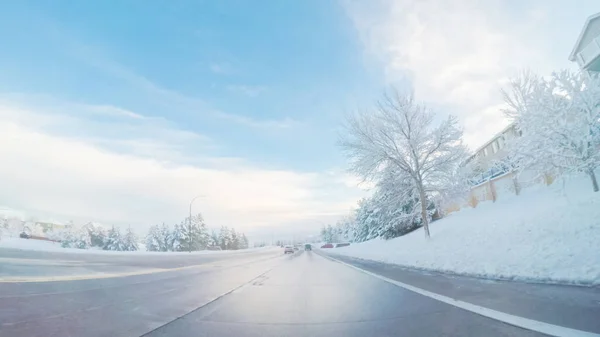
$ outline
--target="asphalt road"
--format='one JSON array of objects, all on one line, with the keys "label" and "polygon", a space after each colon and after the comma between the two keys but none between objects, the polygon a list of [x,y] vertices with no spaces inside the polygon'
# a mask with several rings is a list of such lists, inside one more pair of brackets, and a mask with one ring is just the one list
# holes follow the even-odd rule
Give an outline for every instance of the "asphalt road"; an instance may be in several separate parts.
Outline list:
[{"label": "asphalt road", "polygon": [[[280,249],[233,254],[157,256],[124,256],[111,261],[112,256],[71,255],[22,252],[24,260],[62,261],[91,260],[109,270],[112,262],[119,272],[141,268],[151,272],[131,276],[40,282],[0,282],[0,336],[267,336],[502,336],[542,336],[542,334],[486,317],[408,290],[322,256],[317,252],[301,252],[284,256]],[[502,282],[490,282],[409,271],[387,265],[355,260],[343,260],[364,269],[402,282],[417,284],[424,289],[517,315],[567,327],[600,333],[599,317],[600,299],[597,289]],[[19,259],[18,253],[0,250],[0,259]],[[48,264],[47,271],[64,268],[60,263]],[[19,268],[13,266],[12,271],[22,272]]]}]

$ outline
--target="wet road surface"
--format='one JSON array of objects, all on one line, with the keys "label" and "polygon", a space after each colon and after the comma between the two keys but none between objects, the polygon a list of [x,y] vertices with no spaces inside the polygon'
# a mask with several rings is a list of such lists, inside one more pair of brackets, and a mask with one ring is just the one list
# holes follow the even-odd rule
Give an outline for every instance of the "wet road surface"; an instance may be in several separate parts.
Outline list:
[{"label": "wet road surface", "polygon": [[[18,282],[0,283],[0,336],[284,336],[541,336],[542,334],[520,328],[482,316],[407,290],[328,259],[314,252],[302,252],[284,256],[279,249],[229,255],[183,256],[161,257],[155,266],[147,256],[142,263],[139,256],[117,261],[117,265],[140,264],[149,268],[168,265],[170,259],[191,268],[123,277],[69,281],[22,283]],[[469,288],[481,289],[479,298],[485,298],[479,280],[473,280]],[[435,287],[436,282],[448,285],[447,281],[429,281],[427,287]],[[424,279],[440,279],[440,275],[423,275]],[[588,328],[594,328],[593,323],[579,323]],[[499,298],[498,291],[489,298]],[[468,297],[468,292],[463,290],[463,296]],[[371,264],[370,268],[383,268]],[[395,276],[388,270],[388,277]]]}]

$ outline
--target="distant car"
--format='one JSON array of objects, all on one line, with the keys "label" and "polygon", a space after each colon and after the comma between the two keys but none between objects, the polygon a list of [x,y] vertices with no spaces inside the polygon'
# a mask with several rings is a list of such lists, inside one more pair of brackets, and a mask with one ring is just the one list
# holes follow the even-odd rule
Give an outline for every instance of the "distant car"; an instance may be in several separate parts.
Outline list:
[{"label": "distant car", "polygon": [[337,243],[335,246],[335,248],[343,247],[348,246],[351,244],[349,243]]},{"label": "distant car", "polygon": [[304,247],[305,251],[311,251],[312,249],[312,245],[310,244],[305,244]]},{"label": "distant car", "polygon": [[206,248],[208,249],[206,250],[216,251],[220,251],[223,249],[219,246],[210,246]]},{"label": "distant car", "polygon": [[292,248],[296,251],[299,250],[299,246],[296,245]]},{"label": "distant car", "polygon": [[294,252],[294,248],[291,246],[285,246],[284,249],[284,254],[291,253],[293,254]]},{"label": "distant car", "polygon": [[32,236],[31,235],[25,232],[21,232],[19,236],[19,237],[24,239],[28,239]]},{"label": "distant car", "polygon": [[321,248],[334,248],[333,244],[329,243],[322,245]]}]

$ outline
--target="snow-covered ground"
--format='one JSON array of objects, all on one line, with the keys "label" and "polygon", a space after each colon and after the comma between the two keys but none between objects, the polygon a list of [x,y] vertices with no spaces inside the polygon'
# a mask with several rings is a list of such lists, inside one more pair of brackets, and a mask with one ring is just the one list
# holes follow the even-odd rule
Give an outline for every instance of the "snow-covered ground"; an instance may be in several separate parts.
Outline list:
[{"label": "snow-covered ground", "polygon": [[0,248],[8,248],[26,250],[67,253],[88,254],[99,254],[122,255],[157,255],[161,254],[172,255],[188,255],[193,254],[197,255],[212,254],[227,254],[248,252],[269,249],[281,249],[278,247],[269,247],[253,248],[241,250],[213,251],[179,252],[150,252],[143,250],[130,252],[122,251],[107,251],[99,249],[88,249],[62,248],[60,244],[55,242],[29,239],[23,239],[16,237],[7,237],[5,236],[0,239]]},{"label": "snow-covered ground", "polygon": [[426,239],[421,229],[404,236],[387,241],[378,239],[345,247],[328,250],[332,253],[402,265],[409,267],[484,277],[533,281],[600,285],[600,192],[593,193],[589,177],[574,177],[564,182],[560,180],[549,186],[537,186],[524,190],[520,196],[510,196],[497,201],[481,203],[474,209],[468,207],[430,225],[431,239]]}]

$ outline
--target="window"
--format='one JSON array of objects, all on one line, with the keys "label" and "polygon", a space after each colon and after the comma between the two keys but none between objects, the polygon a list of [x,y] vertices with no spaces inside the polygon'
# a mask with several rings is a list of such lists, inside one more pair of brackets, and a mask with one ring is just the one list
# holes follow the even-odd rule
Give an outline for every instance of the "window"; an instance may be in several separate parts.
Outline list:
[{"label": "window", "polygon": [[496,141],[495,140],[492,144],[492,151],[493,153],[497,153],[499,149],[498,142]]},{"label": "window", "polygon": [[484,157],[488,156],[488,151],[487,147],[486,148],[485,147],[483,151],[483,155]]}]

